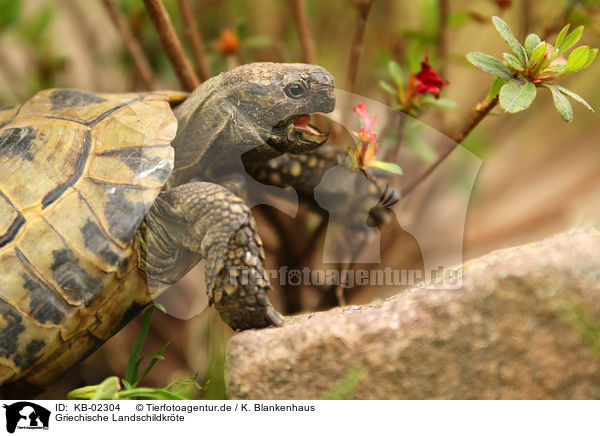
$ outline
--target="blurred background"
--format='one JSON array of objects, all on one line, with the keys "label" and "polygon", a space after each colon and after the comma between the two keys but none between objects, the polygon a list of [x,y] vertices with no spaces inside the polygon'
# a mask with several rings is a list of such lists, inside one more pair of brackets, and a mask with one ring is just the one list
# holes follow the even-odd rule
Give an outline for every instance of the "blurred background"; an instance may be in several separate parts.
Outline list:
[{"label": "blurred background", "polygon": [[[493,77],[468,64],[465,53],[478,50],[499,57],[508,48],[492,26],[491,17],[496,14],[509,23],[520,41],[532,31],[552,43],[564,24],[586,25],[581,44],[600,47],[599,27],[600,1],[548,0],[540,3],[523,0],[425,0],[413,2],[378,0],[287,1],[283,0],[192,0],[188,2],[163,0],[191,61],[196,55],[185,36],[184,2],[192,7],[190,17],[198,26],[206,53],[206,65],[195,64],[200,78],[225,71],[238,64],[256,61],[293,62],[312,61],[326,67],[336,78],[336,87],[385,104],[395,103],[379,82],[390,81],[389,63],[392,59],[406,72],[418,72],[425,57],[449,85],[443,88],[442,97],[454,103],[454,108],[427,107],[416,114],[432,130],[452,138],[467,125],[477,104],[487,95]],[[533,105],[525,112],[509,116],[499,108],[476,128],[463,144],[477,159],[464,152],[443,169],[443,183],[428,179],[393,209],[398,219],[380,226],[383,264],[421,269],[424,263],[418,246],[425,242],[443,253],[450,243],[433,231],[430,241],[416,241],[401,225],[406,211],[426,229],[428,217],[448,217],[448,229],[464,229],[463,261],[500,248],[536,241],[546,236],[580,226],[600,223],[600,126],[597,115],[574,103],[575,120],[567,125],[555,111],[550,93],[540,91]],[[0,107],[20,103],[45,87],[67,87],[99,92],[115,92],[181,88],[141,0],[0,0]],[[148,386],[164,386],[175,378],[196,376],[207,387],[198,397],[224,398],[225,347],[231,332],[212,309],[192,317],[206,305],[201,268],[197,268],[169,292],[165,300],[181,317],[156,313],[145,350],[152,353],[170,341],[164,360],[159,362],[142,383]],[[314,237],[313,253],[322,252],[324,235],[318,217],[306,211],[291,218],[265,205],[254,209],[271,269],[290,262],[299,267],[315,264],[312,256],[290,259],[284,256]],[[122,375],[141,322],[138,317],[41,398],[62,399],[72,388],[97,383],[111,375]],[[381,287],[341,290],[276,285],[271,297],[276,307],[285,314],[327,309],[341,303],[360,304],[399,292],[399,288]],[[600,108],[599,62],[594,62],[586,71],[565,78],[559,83],[581,95],[596,109]],[[447,143],[406,142],[425,166]],[[303,7],[314,43],[314,53],[301,44],[296,5]],[[466,198],[469,202],[465,220],[453,210]],[[344,146],[344,136],[333,127],[331,142]],[[402,187],[412,172],[405,170],[405,175],[394,178],[393,186]],[[118,31],[115,22],[128,31],[128,36]],[[297,238],[284,237],[291,230]],[[474,187],[468,178],[476,174]]]}]

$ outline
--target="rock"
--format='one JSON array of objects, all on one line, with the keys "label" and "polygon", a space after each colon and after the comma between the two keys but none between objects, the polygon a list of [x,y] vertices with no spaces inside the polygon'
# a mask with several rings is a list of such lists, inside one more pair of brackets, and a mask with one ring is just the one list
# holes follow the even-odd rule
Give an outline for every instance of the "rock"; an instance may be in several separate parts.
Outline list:
[{"label": "rock", "polygon": [[558,235],[537,243],[497,251],[464,264],[462,288],[457,290],[438,290],[426,283],[384,301],[363,306],[352,306],[289,318],[285,327],[243,332],[232,337],[229,349],[227,375],[228,396],[233,399],[320,399],[328,397],[363,399],[600,399],[600,230],[586,228]]}]

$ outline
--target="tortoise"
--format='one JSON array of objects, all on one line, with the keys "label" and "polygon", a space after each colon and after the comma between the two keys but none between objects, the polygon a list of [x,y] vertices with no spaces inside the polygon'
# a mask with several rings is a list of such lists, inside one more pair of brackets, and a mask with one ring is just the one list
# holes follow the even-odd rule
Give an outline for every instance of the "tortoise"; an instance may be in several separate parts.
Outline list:
[{"label": "tortoise", "polygon": [[[264,251],[249,209],[243,200],[243,186],[226,169],[252,165],[257,172],[265,161],[286,153],[305,153],[322,145],[329,135],[309,125],[309,113],[333,111],[335,103],[332,76],[323,67],[306,64],[255,63],[241,66],[206,81],[190,94],[172,91],[116,94],[100,94],[71,89],[45,89],[20,106],[0,109],[0,340],[0,381],[5,392],[35,393],[45,389],[124,326],[154,298],[178,280],[200,260],[204,258],[208,297],[228,325],[237,330],[281,325],[283,319],[265,296],[270,286],[263,269]],[[227,272],[242,265],[251,271],[244,281]]]}]

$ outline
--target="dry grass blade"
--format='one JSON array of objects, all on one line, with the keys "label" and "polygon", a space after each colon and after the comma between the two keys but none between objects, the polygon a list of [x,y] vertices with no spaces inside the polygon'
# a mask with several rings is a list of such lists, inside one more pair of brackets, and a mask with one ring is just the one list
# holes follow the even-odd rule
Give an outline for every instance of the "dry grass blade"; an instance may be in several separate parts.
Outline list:
[{"label": "dry grass blade", "polygon": [[197,73],[203,82],[208,79],[213,75],[207,60],[205,47],[195,16],[193,8],[189,0],[178,0],[178,5],[183,23],[184,27],[184,34],[188,44],[191,49]]},{"label": "dry grass blade", "polygon": [[130,28],[124,16],[112,0],[101,0],[103,4],[118,32],[124,44],[132,59],[139,76],[140,80],[146,89],[150,90],[154,89],[154,80],[151,67],[139,43]]},{"label": "dry grass blade", "polygon": [[193,90],[201,84],[184,52],[173,25],[163,4],[160,0],[144,0],[145,7],[156,29],[165,52],[174,68],[177,76],[183,88],[188,91]]},{"label": "dry grass blade", "polygon": [[316,62],[315,45],[305,7],[304,0],[290,0],[290,4],[298,30],[303,56],[303,62],[314,64]]}]

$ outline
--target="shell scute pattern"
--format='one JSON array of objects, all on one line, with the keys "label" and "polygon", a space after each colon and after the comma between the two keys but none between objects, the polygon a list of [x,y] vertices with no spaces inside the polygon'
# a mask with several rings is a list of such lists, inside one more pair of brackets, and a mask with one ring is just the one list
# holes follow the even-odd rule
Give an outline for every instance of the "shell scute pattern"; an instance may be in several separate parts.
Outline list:
[{"label": "shell scute pattern", "polygon": [[49,358],[69,361],[86,348],[85,344],[105,340],[130,306],[138,304],[146,290],[136,269],[135,232],[173,169],[173,150],[170,144],[176,134],[177,122],[169,105],[185,99],[185,94],[175,93],[135,94],[95,94],[76,90],[56,89],[41,92],[20,106],[0,110],[0,384],[30,373],[30,383],[54,377],[35,364]]}]

